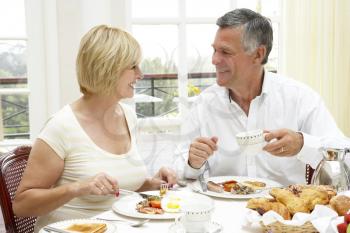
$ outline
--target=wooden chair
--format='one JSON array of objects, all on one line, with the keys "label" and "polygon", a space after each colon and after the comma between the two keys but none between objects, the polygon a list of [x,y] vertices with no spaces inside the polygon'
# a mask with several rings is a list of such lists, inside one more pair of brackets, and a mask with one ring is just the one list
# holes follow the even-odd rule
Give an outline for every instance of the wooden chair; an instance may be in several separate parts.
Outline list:
[{"label": "wooden chair", "polygon": [[12,205],[12,200],[14,199],[15,193],[20,182],[31,150],[31,146],[20,146],[16,148],[16,149],[1,156],[0,161],[1,170],[0,177],[0,200],[6,231],[8,233],[29,233],[34,232],[34,226],[36,221],[36,217],[16,217],[13,212]]}]

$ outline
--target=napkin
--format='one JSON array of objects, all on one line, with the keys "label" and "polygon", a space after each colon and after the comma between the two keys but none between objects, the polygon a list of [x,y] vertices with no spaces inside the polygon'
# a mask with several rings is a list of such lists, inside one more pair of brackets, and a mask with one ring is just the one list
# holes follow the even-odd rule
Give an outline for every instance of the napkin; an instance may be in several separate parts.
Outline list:
[{"label": "napkin", "polygon": [[273,211],[267,211],[264,215],[260,216],[260,214],[253,210],[249,209],[246,215],[246,224],[249,225],[258,223],[262,221],[264,225],[268,225],[277,221],[278,221],[286,225],[291,225],[300,226],[304,224],[305,222],[310,221],[317,230],[321,233],[329,233],[331,228],[331,221],[338,217],[338,214],[333,210],[326,206],[322,205],[316,205],[314,209],[311,214],[303,213],[298,213],[294,214],[292,220],[284,220],[282,216]]}]

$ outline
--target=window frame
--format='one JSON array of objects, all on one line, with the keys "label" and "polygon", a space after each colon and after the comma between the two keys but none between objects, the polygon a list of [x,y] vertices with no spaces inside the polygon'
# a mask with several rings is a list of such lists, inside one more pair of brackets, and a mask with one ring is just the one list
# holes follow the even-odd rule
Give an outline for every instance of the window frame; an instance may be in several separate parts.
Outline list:
[{"label": "window frame", "polygon": [[[6,88],[0,87],[0,96],[3,95],[26,95],[28,99],[28,104],[29,102],[30,90],[28,82],[28,74],[27,77],[27,86],[25,87],[20,87]],[[18,143],[28,142],[28,139],[5,139],[4,136],[3,119],[2,115],[0,116],[1,124],[0,141],[0,145],[1,147],[5,147],[9,145],[11,145],[16,141],[20,142]],[[28,47],[28,35],[24,36],[13,36],[9,35],[7,36],[0,36],[0,41],[24,41],[26,44],[26,51]],[[30,135],[30,122],[28,122],[29,128],[29,132],[28,132]],[[24,7],[25,9],[25,5],[24,0],[23,0]],[[28,61],[26,65],[28,68]],[[30,113],[30,109],[28,108],[29,113]],[[2,110],[1,113],[2,114]]]}]

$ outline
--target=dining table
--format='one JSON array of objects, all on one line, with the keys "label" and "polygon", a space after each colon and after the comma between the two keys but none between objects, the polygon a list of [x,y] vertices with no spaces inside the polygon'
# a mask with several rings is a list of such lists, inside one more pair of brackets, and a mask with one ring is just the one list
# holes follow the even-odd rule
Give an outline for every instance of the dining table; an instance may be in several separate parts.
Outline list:
[{"label": "dining table", "polygon": [[[234,199],[215,197],[211,197],[214,202],[214,208],[211,219],[211,222],[221,225],[222,228],[221,231],[216,231],[214,232],[237,233],[251,233],[264,232],[259,224],[253,225],[247,224],[246,215],[247,211],[250,211],[246,207],[248,199]],[[120,222],[115,221],[111,222],[116,228],[116,233],[128,232],[129,233],[151,233],[160,232],[165,233],[169,232],[170,233],[169,229],[171,225],[175,223],[175,219],[151,219],[150,221],[139,227],[131,227],[130,225]],[[140,219],[125,216],[121,214],[117,213],[111,209],[107,211],[101,213],[93,218],[114,219],[121,219],[133,221]],[[178,187],[178,191],[193,193],[198,193],[193,190],[190,184],[185,187],[179,188]]]}]

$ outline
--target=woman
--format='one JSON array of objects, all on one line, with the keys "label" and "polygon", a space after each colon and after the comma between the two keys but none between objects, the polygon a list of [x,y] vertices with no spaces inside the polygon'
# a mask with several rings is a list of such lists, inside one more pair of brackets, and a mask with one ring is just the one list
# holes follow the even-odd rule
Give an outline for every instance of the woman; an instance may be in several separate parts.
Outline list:
[{"label": "woman", "polygon": [[17,216],[39,216],[36,226],[35,231],[50,223],[66,219],[79,218],[88,218],[111,208],[112,204],[115,200],[114,195],[119,192],[119,188],[138,191],[157,189],[162,182],[166,182],[171,185],[176,183],[176,175],[172,170],[162,167],[154,177],[148,179],[146,168],[137,151],[135,142],[136,120],[136,115],[134,111],[119,101],[124,98],[129,98],[133,96],[135,83],[143,77],[139,67],[141,56],[141,49],[136,40],[129,34],[119,29],[102,25],[92,29],[82,38],[76,64],[78,81],[83,96],[71,104],[66,106],[50,118],[34,143],[24,175],[17,191],[13,206],[14,211]]}]

